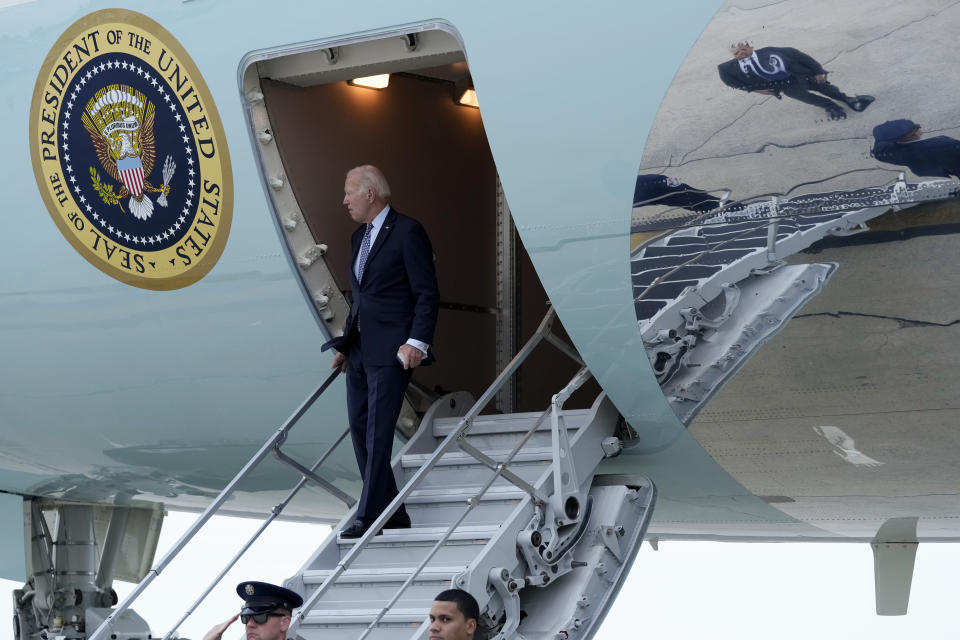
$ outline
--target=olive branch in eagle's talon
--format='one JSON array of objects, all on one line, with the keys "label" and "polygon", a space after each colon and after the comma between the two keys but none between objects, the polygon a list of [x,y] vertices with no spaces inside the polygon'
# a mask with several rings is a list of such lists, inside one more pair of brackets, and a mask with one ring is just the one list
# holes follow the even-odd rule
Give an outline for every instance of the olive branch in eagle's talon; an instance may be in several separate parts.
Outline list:
[{"label": "olive branch in eagle's talon", "polygon": [[123,212],[124,210],[118,195],[113,192],[113,186],[102,183],[99,175],[95,168],[91,166],[90,171],[93,186],[104,202],[108,205],[118,205]]}]

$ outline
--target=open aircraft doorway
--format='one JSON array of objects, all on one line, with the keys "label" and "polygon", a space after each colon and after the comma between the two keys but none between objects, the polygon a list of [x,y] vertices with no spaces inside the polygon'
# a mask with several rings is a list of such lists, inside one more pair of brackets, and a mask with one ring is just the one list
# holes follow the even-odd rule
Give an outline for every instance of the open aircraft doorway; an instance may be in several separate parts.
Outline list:
[{"label": "open aircraft doorway", "polygon": [[[392,188],[391,206],[421,221],[431,239],[441,295],[440,317],[433,346],[437,364],[416,370],[399,426],[410,435],[418,422],[418,416],[443,392],[465,390],[477,396],[513,356],[521,342],[534,331],[547,309],[548,299],[515,230],[482,122],[482,90],[478,105],[463,45],[451,25],[434,23],[385,31],[363,39],[318,43],[315,47],[275,51],[248,60],[243,79],[253,137],[278,228],[317,324],[327,336],[340,335],[349,309],[349,236],[356,227],[342,204],[344,176],[351,167],[373,163],[384,172]],[[543,409],[556,389],[575,372],[575,365],[559,353],[544,350],[534,354],[514,382],[500,393],[495,409],[506,412]],[[587,406],[599,389],[590,387],[573,399],[574,406]]]}]

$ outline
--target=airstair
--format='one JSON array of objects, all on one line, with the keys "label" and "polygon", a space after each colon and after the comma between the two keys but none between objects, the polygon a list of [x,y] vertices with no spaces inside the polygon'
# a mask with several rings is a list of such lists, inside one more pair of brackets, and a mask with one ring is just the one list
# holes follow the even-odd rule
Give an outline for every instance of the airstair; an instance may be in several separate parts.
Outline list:
[{"label": "airstair", "polygon": [[[767,340],[784,327],[794,314],[823,289],[838,265],[787,259],[829,236],[849,236],[869,230],[868,222],[890,210],[921,203],[958,198],[960,187],[953,179],[908,183],[901,172],[897,180],[889,185],[851,191],[801,195],[791,199],[772,198],[750,203],[727,203],[707,213],[697,215],[638,247],[630,256],[635,308],[639,326],[655,374],[677,418],[688,424],[731,375]],[[648,230],[657,230],[662,221],[654,223]]]},{"label": "airstair", "polygon": [[[477,639],[547,638],[567,640],[591,637],[612,603],[643,540],[654,507],[656,490],[646,477],[606,479],[594,475],[601,460],[619,454],[622,445],[616,435],[624,420],[602,392],[589,409],[564,410],[565,401],[591,376],[576,352],[550,331],[555,315],[551,308],[534,335],[477,401],[464,391],[443,395],[425,413],[419,429],[392,462],[401,492],[360,539],[343,539],[339,532],[355,519],[353,507],[297,574],[284,583],[304,597],[304,605],[295,612],[288,637],[306,640],[411,640],[427,637],[427,613],[436,593],[454,587],[467,590],[479,601],[481,616]],[[115,632],[124,612],[228,497],[239,480],[271,452],[303,474],[299,483],[165,637],[169,638],[304,484],[316,482],[352,506],[352,500],[316,474],[329,452],[308,469],[279,451],[291,428],[336,376],[335,372],[280,428],[136,589],[105,618],[89,639],[123,638]],[[541,413],[481,414],[534,348],[545,340],[582,365],[578,372]],[[402,503],[413,521],[411,529],[380,529]]]}]

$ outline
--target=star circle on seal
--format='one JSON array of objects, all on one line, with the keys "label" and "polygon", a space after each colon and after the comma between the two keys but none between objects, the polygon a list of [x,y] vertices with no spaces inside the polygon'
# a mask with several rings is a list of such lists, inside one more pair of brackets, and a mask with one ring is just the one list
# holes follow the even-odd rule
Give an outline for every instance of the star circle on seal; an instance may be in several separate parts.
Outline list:
[{"label": "star circle on seal", "polygon": [[50,51],[37,80],[31,111],[31,151],[36,177],[49,212],[65,237],[93,265],[122,282],[147,289],[176,289],[201,279],[219,259],[230,231],[233,195],[232,177],[226,140],[214,101],[196,66],[172,35],[144,15],[118,8],[91,13],[69,27]]}]

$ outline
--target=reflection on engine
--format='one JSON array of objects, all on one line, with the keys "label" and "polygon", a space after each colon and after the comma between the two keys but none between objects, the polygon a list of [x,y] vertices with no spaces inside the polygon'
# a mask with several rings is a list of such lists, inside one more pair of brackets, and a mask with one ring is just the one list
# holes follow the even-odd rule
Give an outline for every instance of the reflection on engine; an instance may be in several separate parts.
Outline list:
[{"label": "reflection on engine", "polygon": [[[726,2],[694,46],[665,96],[644,150],[633,199],[631,268],[636,314],[654,371],[676,414],[687,424],[737,369],[823,287],[842,262],[809,263],[796,255],[823,240],[870,232],[871,222],[893,210],[906,217],[917,203],[956,200],[960,194],[960,119],[950,88],[960,85],[960,70],[944,56],[918,55],[924,42],[949,42],[960,27],[960,9],[949,3],[933,1],[908,6],[888,0],[864,12],[859,3],[788,0],[776,6]],[[802,24],[783,16],[803,15]]]}]

